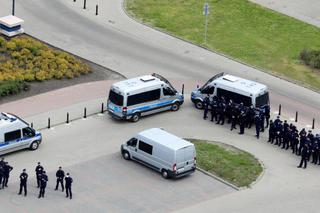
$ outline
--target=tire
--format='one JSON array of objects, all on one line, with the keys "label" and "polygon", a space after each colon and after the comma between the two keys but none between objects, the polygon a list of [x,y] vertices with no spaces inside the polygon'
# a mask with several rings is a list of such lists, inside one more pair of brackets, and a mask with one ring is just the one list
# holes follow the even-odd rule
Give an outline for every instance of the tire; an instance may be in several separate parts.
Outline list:
[{"label": "tire", "polygon": [[133,115],[131,119],[132,122],[138,122],[139,121],[141,116],[140,117],[140,113],[137,113],[133,114]]},{"label": "tire", "polygon": [[161,172],[161,174],[164,179],[168,179],[169,177],[168,173],[164,168]]},{"label": "tire", "polygon": [[123,158],[126,160],[130,160],[130,154],[126,151],[125,150],[122,154]]},{"label": "tire", "polygon": [[199,100],[196,100],[195,103],[195,107],[198,109],[203,109],[203,102]]},{"label": "tire", "polygon": [[177,102],[176,102],[171,106],[171,110],[174,111],[178,111],[180,107],[180,104]]},{"label": "tire", "polygon": [[37,141],[33,141],[35,142],[32,142],[29,148],[29,149],[33,151],[37,149],[38,149],[39,145],[39,142]]}]

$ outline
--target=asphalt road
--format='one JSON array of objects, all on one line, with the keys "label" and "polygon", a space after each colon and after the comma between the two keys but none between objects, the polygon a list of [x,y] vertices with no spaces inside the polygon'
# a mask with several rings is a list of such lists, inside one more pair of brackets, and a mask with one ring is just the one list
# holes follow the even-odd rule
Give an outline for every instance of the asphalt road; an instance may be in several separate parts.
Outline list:
[{"label": "asphalt road", "polygon": [[[132,161],[125,161],[120,154],[120,144],[126,141],[130,136],[143,129],[145,125],[137,125],[115,121],[109,117],[96,115],[86,119],[73,122],[69,125],[61,125],[49,130],[43,130],[42,133],[44,138],[43,142],[37,151],[21,151],[4,156],[14,168],[12,172],[8,188],[0,191],[1,211],[14,212],[99,212],[166,212],[180,209],[214,198],[234,192],[232,188],[212,178],[197,171],[191,175],[177,180],[166,180],[162,178],[161,174]],[[55,181],[55,171],[60,165],[64,167],[65,172],[70,172],[74,179],[73,200],[69,201],[62,192],[54,191]],[[41,162],[48,174],[49,180],[46,197],[42,199],[37,199],[38,191],[36,185],[34,169],[38,160]],[[18,175],[24,167],[30,174],[29,187],[29,193],[27,197],[17,196],[18,184]],[[156,115],[156,119],[161,120],[162,116],[172,116],[173,111]],[[141,122],[153,122],[151,116]],[[122,131],[111,131],[120,128]]]},{"label": "asphalt road", "polygon": [[[256,80],[269,86],[272,94],[272,103],[276,106],[282,103],[283,109],[294,115],[295,111],[299,111],[300,117],[310,124],[314,116],[318,122],[320,119],[318,114],[320,107],[320,94],[272,76],[258,70],[236,62],[214,53],[182,41],[137,23],[127,16],[122,9],[122,1],[117,0],[103,1],[88,1],[87,11],[82,9],[82,1],[72,2],[74,1],[28,0],[17,0],[16,14],[26,21],[25,27],[26,32],[51,44],[115,70],[129,77],[148,73],[157,72],[170,79],[176,79],[190,81],[205,81],[217,73],[224,72]],[[11,1],[0,0],[1,7],[0,15],[4,15],[10,12]],[[94,2],[99,2],[100,9],[99,16],[94,15]]]}]

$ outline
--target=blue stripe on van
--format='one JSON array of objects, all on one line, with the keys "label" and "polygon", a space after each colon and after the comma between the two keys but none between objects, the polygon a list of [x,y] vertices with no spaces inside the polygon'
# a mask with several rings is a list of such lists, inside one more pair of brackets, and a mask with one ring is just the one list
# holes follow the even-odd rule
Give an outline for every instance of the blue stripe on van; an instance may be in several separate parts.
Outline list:
[{"label": "blue stripe on van", "polygon": [[163,106],[170,105],[172,103],[173,103],[174,100],[170,100],[172,101],[167,101],[154,104],[148,106],[144,106],[128,110],[127,113],[128,115],[138,111],[141,112],[148,110],[155,109],[153,108],[158,108]]},{"label": "blue stripe on van", "polygon": [[[23,138],[22,138],[18,141],[12,141],[0,143],[0,147],[6,146],[17,143],[23,142],[29,139],[32,139],[30,138],[25,137]],[[31,138],[35,138],[41,136],[41,134],[39,133],[37,134],[33,137]]]}]

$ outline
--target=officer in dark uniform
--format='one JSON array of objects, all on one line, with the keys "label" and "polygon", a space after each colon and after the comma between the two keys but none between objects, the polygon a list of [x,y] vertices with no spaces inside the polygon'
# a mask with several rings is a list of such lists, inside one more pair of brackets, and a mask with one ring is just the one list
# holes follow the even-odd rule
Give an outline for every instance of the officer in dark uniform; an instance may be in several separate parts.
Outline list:
[{"label": "officer in dark uniform", "polygon": [[254,122],[255,113],[255,109],[254,109],[253,105],[251,105],[248,110],[247,116],[246,121],[247,119],[247,127],[249,130]]},{"label": "officer in dark uniform", "polygon": [[298,152],[299,137],[298,133],[295,131],[293,131],[292,136],[292,153],[298,155],[298,154],[299,150]]},{"label": "officer in dark uniform", "polygon": [[59,168],[56,173],[57,183],[56,181],[56,186],[55,190],[58,190],[59,183],[60,183],[62,188],[62,192],[64,191],[64,187],[63,180],[65,176],[65,174],[63,170],[62,171],[62,167],[59,167]]},{"label": "officer in dark uniform", "polygon": [[234,107],[234,103],[233,103],[232,99],[230,99],[226,106],[226,113],[225,113],[227,118],[227,122],[228,124],[232,122],[231,121],[232,111]]},{"label": "officer in dark uniform", "polygon": [[27,184],[28,174],[26,173],[26,169],[23,169],[23,171],[20,175],[20,189],[18,194],[21,195],[22,193],[23,188],[24,190],[24,196],[27,196]]},{"label": "officer in dark uniform", "polygon": [[281,116],[277,116],[277,117],[274,122],[275,126],[276,126],[281,122],[280,117]]},{"label": "officer in dark uniform", "polygon": [[272,142],[270,143],[273,144],[275,137],[275,128],[274,124],[272,120],[270,120],[269,135],[269,136],[268,142]]},{"label": "officer in dark uniform", "polygon": [[37,186],[39,189],[40,185],[40,179],[41,175],[44,170],[44,168],[42,167],[40,162],[38,162],[38,164],[35,169],[37,181]]},{"label": "officer in dark uniform", "polygon": [[7,187],[8,187],[8,182],[10,174],[10,173],[13,169],[13,167],[12,167],[7,163],[9,162],[5,162],[4,171],[4,176],[2,184],[2,188]]},{"label": "officer in dark uniform", "polygon": [[66,193],[66,197],[70,197],[71,200],[72,198],[72,187],[73,179],[71,178],[69,173],[67,173],[65,179]]},{"label": "officer in dark uniform", "polygon": [[290,138],[291,132],[292,130],[288,127],[286,128],[288,128],[286,132],[285,130],[283,134],[283,138],[282,143],[283,141],[282,149],[288,149],[289,145]]},{"label": "officer in dark uniform", "polygon": [[266,127],[264,128],[268,128],[269,126],[270,112],[270,106],[269,105],[265,105],[264,108],[264,113],[266,121]]},{"label": "officer in dark uniform", "polygon": [[276,141],[275,145],[277,145],[281,144],[282,139],[283,129],[282,121],[278,121],[280,122],[276,122],[278,123],[274,125],[276,125],[276,138],[275,136]]},{"label": "officer in dark uniform", "polygon": [[259,114],[256,114],[254,118],[255,122],[256,131],[256,135],[254,135],[258,138],[256,139],[259,139],[261,123]]},{"label": "officer in dark uniform", "polygon": [[40,189],[38,198],[44,197],[45,192],[45,188],[46,188],[48,180],[48,176],[47,176],[45,171],[42,171],[42,174],[40,176]]},{"label": "officer in dark uniform", "polygon": [[4,164],[0,163],[0,189],[2,189],[2,183],[4,176],[4,165],[6,164],[2,163]]},{"label": "officer in dark uniform", "polygon": [[298,155],[301,155],[301,152],[307,140],[307,137],[305,133],[304,132],[300,132],[300,141],[298,151]]},{"label": "officer in dark uniform", "polygon": [[218,122],[215,124],[219,124],[224,125],[225,119],[225,107],[226,107],[224,102],[222,101],[221,100],[218,106]]},{"label": "officer in dark uniform", "polygon": [[210,100],[210,96],[208,95],[204,98],[203,102],[204,106],[204,112],[203,119],[205,119],[206,120],[209,108]]},{"label": "officer in dark uniform", "polygon": [[218,107],[218,100],[217,96],[213,96],[212,100],[210,104],[211,108],[211,120],[213,123],[213,120],[217,122],[218,118],[217,119],[218,111],[217,113]]},{"label": "officer in dark uniform", "polygon": [[304,170],[307,166],[307,159],[310,154],[310,150],[309,149],[308,144],[305,144],[303,148],[302,147],[301,156],[301,160],[299,165],[298,168],[301,168],[303,165]]},{"label": "officer in dark uniform", "polygon": [[239,134],[244,134],[246,118],[246,115],[244,111],[242,111],[240,115],[239,126],[240,124],[240,130]]},{"label": "officer in dark uniform", "polygon": [[317,137],[316,138],[315,136],[314,141],[312,144],[312,163],[317,164],[318,159],[319,147],[319,143]]},{"label": "officer in dark uniform", "polygon": [[263,109],[260,109],[259,112],[260,122],[260,127],[261,125],[260,129],[262,129],[259,131],[264,132],[264,128],[265,116]]}]

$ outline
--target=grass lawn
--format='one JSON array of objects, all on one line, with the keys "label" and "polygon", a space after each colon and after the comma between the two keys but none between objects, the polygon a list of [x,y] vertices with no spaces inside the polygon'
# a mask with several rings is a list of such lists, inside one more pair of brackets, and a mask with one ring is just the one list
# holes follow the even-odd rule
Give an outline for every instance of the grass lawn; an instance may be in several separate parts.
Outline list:
[{"label": "grass lawn", "polygon": [[252,155],[246,152],[242,151],[230,146],[221,144],[215,144],[211,142],[201,140],[189,139],[188,140],[195,144],[196,149],[197,153],[197,166],[220,177],[225,180],[239,187],[248,186],[254,181],[258,178],[263,169],[257,159]]},{"label": "grass lawn", "polygon": [[278,76],[293,80],[320,92],[320,70],[313,70],[302,64],[298,58],[300,53],[304,48],[315,49],[320,49],[320,29],[302,22],[262,7],[246,0],[206,0],[210,6],[210,13],[208,21],[208,38],[206,46],[204,43],[204,27],[205,19],[202,10],[205,0],[126,0],[126,9],[133,16],[143,21],[156,27],[195,43],[223,53],[237,59],[247,63],[267,70]]}]

